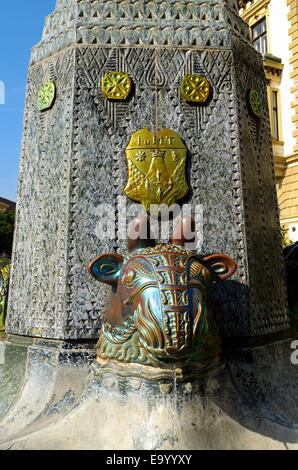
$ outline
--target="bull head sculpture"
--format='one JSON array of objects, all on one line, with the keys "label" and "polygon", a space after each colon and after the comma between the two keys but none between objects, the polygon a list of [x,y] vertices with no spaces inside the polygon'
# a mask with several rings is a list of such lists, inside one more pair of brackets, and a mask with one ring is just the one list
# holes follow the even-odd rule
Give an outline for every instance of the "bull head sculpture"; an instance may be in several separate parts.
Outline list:
[{"label": "bull head sculpture", "polygon": [[150,235],[150,225],[148,217],[137,217],[133,222],[128,241],[129,254],[124,257],[117,254],[104,254],[95,259],[88,268],[91,275],[98,281],[110,285],[112,288],[108,297],[104,316],[101,336],[98,345],[98,357],[102,359],[115,359],[122,362],[132,362],[169,367],[196,357],[197,353],[203,345],[208,329],[206,298],[206,289],[209,282],[227,279],[235,272],[237,265],[232,259],[223,254],[213,254],[202,257],[195,252],[185,249],[185,243],[193,232],[194,219],[183,217],[171,238],[172,243],[164,245],[157,244],[151,235],[144,239],[131,237],[132,232],[144,233],[144,227]]}]

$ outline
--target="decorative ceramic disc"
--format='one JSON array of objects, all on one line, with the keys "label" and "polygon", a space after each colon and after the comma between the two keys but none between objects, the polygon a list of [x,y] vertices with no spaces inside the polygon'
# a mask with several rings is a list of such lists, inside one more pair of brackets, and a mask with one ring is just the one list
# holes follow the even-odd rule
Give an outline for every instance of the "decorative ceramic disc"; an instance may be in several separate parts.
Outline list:
[{"label": "decorative ceramic disc", "polygon": [[251,89],[248,96],[249,106],[252,113],[258,117],[261,117],[263,113],[263,108],[260,95],[258,91],[254,89]]},{"label": "decorative ceramic disc", "polygon": [[103,80],[102,87],[102,91],[104,95],[110,99],[118,100],[122,100],[127,98],[131,91],[131,81],[129,77],[126,73],[118,72],[110,72],[105,75]]},{"label": "decorative ceramic disc", "polygon": [[207,79],[203,76],[199,75],[187,75],[183,80],[181,89],[182,95],[186,101],[196,103],[204,103],[208,98],[210,94],[211,89],[210,84]]},{"label": "decorative ceramic disc", "polygon": [[54,101],[56,93],[56,89],[55,85],[53,81],[49,81],[41,86],[41,87],[38,94],[38,107],[39,111],[42,111],[50,108],[52,105]]}]

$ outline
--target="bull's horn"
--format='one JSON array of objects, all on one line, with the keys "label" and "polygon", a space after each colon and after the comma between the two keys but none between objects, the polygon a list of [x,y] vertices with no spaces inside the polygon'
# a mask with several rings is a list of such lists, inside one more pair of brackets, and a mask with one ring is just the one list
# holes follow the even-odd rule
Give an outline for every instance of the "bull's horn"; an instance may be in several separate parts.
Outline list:
[{"label": "bull's horn", "polygon": [[189,216],[185,216],[181,217],[171,237],[172,244],[180,246],[184,246],[187,243],[193,243],[196,239],[195,222],[193,218]]},{"label": "bull's horn", "polygon": [[156,241],[151,229],[150,220],[149,216],[136,216],[132,221],[129,228],[128,238],[127,243],[129,251],[134,251],[138,249],[144,248],[156,245]]}]

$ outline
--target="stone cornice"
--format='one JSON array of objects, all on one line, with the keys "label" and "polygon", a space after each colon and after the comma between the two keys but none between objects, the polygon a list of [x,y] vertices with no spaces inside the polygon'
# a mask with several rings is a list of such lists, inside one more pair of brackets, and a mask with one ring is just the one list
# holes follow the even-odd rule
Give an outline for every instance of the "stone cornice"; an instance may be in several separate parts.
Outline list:
[{"label": "stone cornice", "polygon": [[250,38],[248,26],[238,15],[237,4],[235,0],[200,0],[195,1],[185,0],[179,2],[172,0],[143,1],[126,0],[115,2],[111,0],[99,0],[95,2],[88,0],[57,0],[56,10],[46,18],[42,41],[32,49],[31,65],[75,44],[90,45],[138,46],[137,45],[164,47],[168,45],[190,47],[231,48],[233,35],[239,35],[249,44]]},{"label": "stone cornice", "polygon": [[298,152],[297,152],[293,154],[288,156],[286,159],[286,164],[289,165],[294,163],[298,163]]},{"label": "stone cornice", "polygon": [[274,163],[275,173],[276,177],[281,177],[283,178],[286,174],[286,172],[287,168],[298,164],[298,152],[285,157],[283,157],[276,155],[274,155]]},{"label": "stone cornice", "polygon": [[264,59],[263,64],[264,62],[264,67],[267,79],[275,81],[276,80],[280,83],[284,65],[275,61]]},{"label": "stone cornice", "polygon": [[270,2],[270,0],[257,0],[253,2],[254,3],[250,2],[251,4],[248,8],[247,5],[248,1],[246,2],[241,2],[245,4],[245,5],[239,8],[243,8],[243,10],[241,13],[241,17],[248,23],[252,22],[249,20],[254,20],[256,16],[263,16],[266,12],[266,10]]}]

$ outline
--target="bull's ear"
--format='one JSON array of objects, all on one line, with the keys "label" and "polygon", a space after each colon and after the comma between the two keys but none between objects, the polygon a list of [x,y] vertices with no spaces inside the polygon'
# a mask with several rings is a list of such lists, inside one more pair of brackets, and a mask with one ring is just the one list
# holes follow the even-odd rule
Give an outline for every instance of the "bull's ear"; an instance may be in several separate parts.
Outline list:
[{"label": "bull's ear", "polygon": [[122,256],[115,254],[104,254],[92,261],[88,268],[88,270],[92,277],[94,277],[97,281],[108,284],[112,286],[116,286],[119,278],[121,269],[124,259]]},{"label": "bull's ear", "polygon": [[215,281],[228,279],[230,277],[234,274],[237,268],[237,263],[233,259],[226,255],[220,253],[216,253],[204,257],[201,261],[209,270],[211,274],[211,280]]}]

